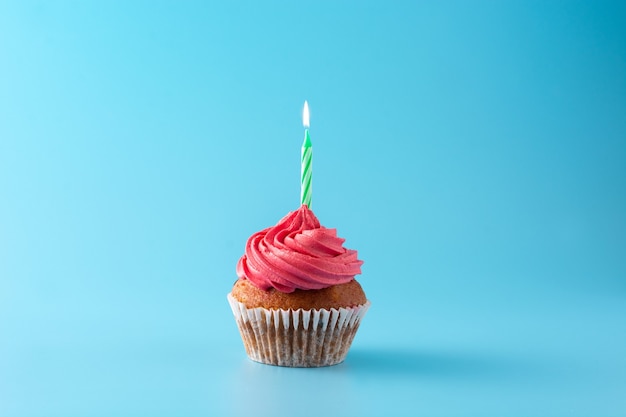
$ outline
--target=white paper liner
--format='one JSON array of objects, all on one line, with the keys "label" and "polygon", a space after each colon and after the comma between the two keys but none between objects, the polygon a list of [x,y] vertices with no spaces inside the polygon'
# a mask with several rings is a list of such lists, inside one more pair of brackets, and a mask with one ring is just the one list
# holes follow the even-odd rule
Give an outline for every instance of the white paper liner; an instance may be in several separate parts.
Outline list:
[{"label": "white paper liner", "polygon": [[294,367],[316,367],[334,365],[342,362],[345,358],[362,319],[370,305],[369,301],[362,305],[350,308],[329,309],[291,310],[258,308],[248,308],[229,294],[227,298],[234,314],[247,354],[252,360],[267,364]]}]

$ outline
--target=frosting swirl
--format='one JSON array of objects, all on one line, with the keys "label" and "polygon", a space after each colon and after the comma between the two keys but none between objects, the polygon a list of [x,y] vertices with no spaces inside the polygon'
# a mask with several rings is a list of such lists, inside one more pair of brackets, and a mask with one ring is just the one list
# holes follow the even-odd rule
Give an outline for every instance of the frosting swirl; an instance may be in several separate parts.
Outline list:
[{"label": "frosting swirl", "polygon": [[343,248],[344,239],[337,236],[336,229],[324,228],[314,214],[306,205],[302,205],[298,210],[291,212],[281,219],[275,226],[267,228],[252,235],[246,243],[245,253],[239,260],[236,270],[239,278],[248,280],[259,288],[266,291],[272,288],[288,294],[296,289],[310,290],[319,289],[350,282],[356,274],[360,274],[363,261],[357,259],[357,251]]}]

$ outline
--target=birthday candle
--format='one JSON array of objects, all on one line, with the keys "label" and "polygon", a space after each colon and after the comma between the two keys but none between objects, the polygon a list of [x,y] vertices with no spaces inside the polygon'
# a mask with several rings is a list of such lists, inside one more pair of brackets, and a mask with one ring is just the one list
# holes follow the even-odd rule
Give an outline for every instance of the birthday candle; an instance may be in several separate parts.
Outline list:
[{"label": "birthday candle", "polygon": [[303,111],[303,125],[305,129],[304,139],[301,152],[301,204],[307,205],[310,209],[311,205],[311,196],[312,174],[312,149],[309,131],[309,113],[308,102],[305,100]]}]

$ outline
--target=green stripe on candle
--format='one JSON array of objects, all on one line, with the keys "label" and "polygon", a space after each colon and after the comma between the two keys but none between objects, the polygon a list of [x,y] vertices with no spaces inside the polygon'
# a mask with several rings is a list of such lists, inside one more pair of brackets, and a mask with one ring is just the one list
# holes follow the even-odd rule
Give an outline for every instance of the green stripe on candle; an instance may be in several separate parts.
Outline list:
[{"label": "green stripe on candle", "polygon": [[305,128],[305,135],[301,155],[301,204],[307,205],[310,209],[311,205],[312,165],[312,147],[310,139],[309,130]]}]

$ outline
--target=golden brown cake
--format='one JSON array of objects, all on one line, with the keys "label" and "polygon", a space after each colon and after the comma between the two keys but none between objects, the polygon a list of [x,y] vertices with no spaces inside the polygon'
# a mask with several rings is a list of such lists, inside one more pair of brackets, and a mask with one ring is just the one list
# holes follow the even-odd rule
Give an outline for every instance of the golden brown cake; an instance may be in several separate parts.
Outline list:
[{"label": "golden brown cake", "polygon": [[238,301],[250,308],[259,307],[270,309],[296,310],[324,309],[352,307],[365,304],[367,299],[359,283],[354,279],[348,283],[336,285],[318,290],[301,290],[297,289],[291,293],[285,293],[272,289],[265,291],[258,288],[245,279],[238,279],[231,292],[232,296]]}]

